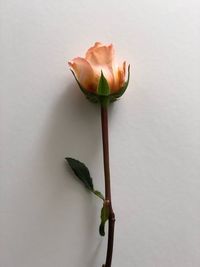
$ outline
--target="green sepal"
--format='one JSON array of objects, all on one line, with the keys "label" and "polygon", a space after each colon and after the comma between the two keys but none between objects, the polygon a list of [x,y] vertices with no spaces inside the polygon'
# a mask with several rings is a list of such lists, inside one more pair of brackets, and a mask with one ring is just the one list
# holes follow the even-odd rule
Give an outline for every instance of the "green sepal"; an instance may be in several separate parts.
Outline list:
[{"label": "green sepal", "polygon": [[100,96],[109,96],[110,94],[110,88],[108,82],[103,73],[103,71],[101,71],[101,75],[99,81],[97,90],[97,94]]},{"label": "green sepal", "polygon": [[105,236],[105,224],[108,219],[109,219],[110,211],[109,206],[105,201],[101,210],[101,223],[99,227],[99,233],[101,236]]},{"label": "green sepal", "polygon": [[104,105],[104,106],[109,104],[110,103],[115,101],[123,95],[127,88],[129,83],[130,77],[130,64],[128,67],[128,74],[127,81],[126,81],[121,89],[115,93],[111,93],[110,95],[110,88],[108,83],[107,80],[103,74],[102,70],[98,85],[97,93],[94,93],[90,92],[83,87],[78,80],[75,74],[72,69],[71,71],[79,87],[84,94],[88,100],[94,103],[100,103]]},{"label": "green sepal", "polygon": [[109,95],[110,102],[113,102],[117,100],[117,98],[121,97],[123,95],[127,88],[129,83],[130,77],[130,65],[128,65],[128,75],[127,80],[124,84],[122,88],[116,93],[113,93]]},{"label": "green sepal", "polygon": [[95,190],[93,185],[93,181],[90,174],[89,170],[84,163],[81,162],[73,158],[67,157],[65,158],[71,168],[80,181],[84,184],[87,189],[101,199],[104,200],[104,198],[103,194],[99,191]]}]

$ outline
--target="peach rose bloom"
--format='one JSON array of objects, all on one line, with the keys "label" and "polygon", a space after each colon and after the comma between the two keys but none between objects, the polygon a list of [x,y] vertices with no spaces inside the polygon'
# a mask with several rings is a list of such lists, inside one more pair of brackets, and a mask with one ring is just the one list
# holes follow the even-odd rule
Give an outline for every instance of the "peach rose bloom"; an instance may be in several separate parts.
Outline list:
[{"label": "peach rose bloom", "polygon": [[124,60],[123,64],[119,65],[115,62],[115,57],[113,45],[111,44],[107,46],[99,42],[96,42],[93,47],[89,48],[84,58],[82,57],[77,57],[72,60],[68,63],[71,69],[74,73],[77,79],[83,88],[91,92],[95,93],[97,92],[98,84],[101,74],[101,70],[107,80],[110,88],[110,93],[115,93],[119,91],[123,86],[125,82],[126,70],[126,63]]}]

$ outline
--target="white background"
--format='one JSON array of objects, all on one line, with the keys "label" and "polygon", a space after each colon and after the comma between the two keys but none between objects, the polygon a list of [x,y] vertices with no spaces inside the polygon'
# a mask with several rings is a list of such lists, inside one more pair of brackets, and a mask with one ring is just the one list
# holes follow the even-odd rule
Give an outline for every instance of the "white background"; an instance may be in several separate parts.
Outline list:
[{"label": "white background", "polygon": [[131,65],[131,78],[129,88],[121,100],[111,106],[109,114],[111,171],[112,177],[113,203],[117,218],[113,265],[115,267],[200,267],[200,88],[199,66],[200,62],[200,4],[198,0],[150,0],[102,1],[86,0],[82,1],[52,0],[1,0],[1,46],[0,50],[1,82],[1,168],[0,201],[0,267],[101,267],[105,260],[106,238],[99,237],[98,230],[101,201],[88,193],[76,179],[64,160],[64,156],[72,156],[86,163],[91,172],[96,188],[104,191],[100,118],[99,108],[86,100],[79,90],[67,66],[67,60],[79,55],[83,56],[87,48],[97,41],[114,44],[119,60],[126,59]]}]

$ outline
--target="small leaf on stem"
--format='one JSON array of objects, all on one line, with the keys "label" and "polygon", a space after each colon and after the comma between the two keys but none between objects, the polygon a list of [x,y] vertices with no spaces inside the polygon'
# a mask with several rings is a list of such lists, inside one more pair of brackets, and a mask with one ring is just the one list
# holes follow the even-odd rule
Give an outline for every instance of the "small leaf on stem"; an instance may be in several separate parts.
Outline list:
[{"label": "small leaf on stem", "polygon": [[109,215],[110,211],[109,206],[108,204],[104,202],[104,204],[101,210],[101,223],[99,227],[99,232],[101,236],[104,236],[105,234],[105,224],[108,219],[109,219]]},{"label": "small leaf on stem", "polygon": [[104,197],[102,193],[101,192],[94,189],[92,178],[91,179],[90,173],[88,169],[85,164],[75,159],[68,157],[64,158],[66,159],[69,165],[72,169],[77,177],[78,177],[88,190],[93,193],[98,197],[104,201]]},{"label": "small leaf on stem", "polygon": [[88,169],[85,165],[85,164],[75,159],[68,157],[65,158],[74,172],[77,177],[81,180],[88,190],[92,191],[94,190],[92,178],[91,179],[90,173]]}]

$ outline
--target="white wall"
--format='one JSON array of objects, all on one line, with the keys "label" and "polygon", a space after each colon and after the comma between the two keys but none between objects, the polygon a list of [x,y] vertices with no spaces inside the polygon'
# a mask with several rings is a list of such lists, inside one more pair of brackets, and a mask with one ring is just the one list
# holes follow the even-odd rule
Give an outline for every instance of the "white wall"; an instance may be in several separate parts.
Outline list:
[{"label": "white wall", "polygon": [[105,258],[106,240],[98,235],[99,215],[101,204],[99,200],[89,194],[74,178],[64,160],[64,156],[72,156],[85,162],[89,167],[97,188],[103,191],[103,173],[99,108],[86,101],[78,88],[65,62],[75,56],[84,54],[85,50],[97,40],[107,43],[114,42],[119,59],[126,59],[131,65],[131,79],[129,87],[124,97],[110,108],[110,144],[111,166],[114,208],[117,216],[113,267],[200,267],[200,92],[199,88],[200,82],[199,68],[200,62],[200,4],[198,0],[152,0],[100,1],[86,0],[82,1],[52,0],[1,0],[1,47],[0,51],[1,79],[1,173],[0,200],[0,267],[100,267]]}]

